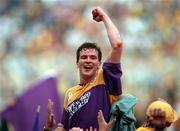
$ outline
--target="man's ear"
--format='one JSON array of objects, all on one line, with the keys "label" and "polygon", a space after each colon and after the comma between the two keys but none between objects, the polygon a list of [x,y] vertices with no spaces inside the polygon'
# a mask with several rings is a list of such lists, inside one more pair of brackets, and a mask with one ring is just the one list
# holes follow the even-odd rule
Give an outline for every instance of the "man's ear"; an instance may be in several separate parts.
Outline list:
[{"label": "man's ear", "polygon": [[99,68],[101,66],[102,62],[100,60],[99,64]]},{"label": "man's ear", "polygon": [[79,65],[77,61],[76,63],[76,67],[79,68]]},{"label": "man's ear", "polygon": [[99,69],[101,65],[101,62],[99,62],[97,69]]}]

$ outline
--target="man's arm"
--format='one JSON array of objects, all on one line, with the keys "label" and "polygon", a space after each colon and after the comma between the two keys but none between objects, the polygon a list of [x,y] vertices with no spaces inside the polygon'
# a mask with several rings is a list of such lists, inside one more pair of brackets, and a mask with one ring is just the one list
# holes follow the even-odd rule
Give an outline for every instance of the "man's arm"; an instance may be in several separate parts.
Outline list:
[{"label": "man's arm", "polygon": [[92,11],[93,19],[98,22],[103,22],[106,28],[108,36],[112,49],[108,57],[105,62],[114,63],[119,63],[120,61],[121,56],[122,52],[122,40],[121,38],[118,30],[109,17],[100,7],[95,7]]}]

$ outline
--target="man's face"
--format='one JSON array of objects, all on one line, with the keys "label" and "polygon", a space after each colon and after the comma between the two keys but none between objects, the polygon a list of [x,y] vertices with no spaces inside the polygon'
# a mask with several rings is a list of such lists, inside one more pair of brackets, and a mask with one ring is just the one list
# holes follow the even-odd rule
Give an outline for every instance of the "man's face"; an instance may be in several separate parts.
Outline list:
[{"label": "man's face", "polygon": [[98,52],[94,49],[88,49],[86,48],[80,51],[79,61],[77,63],[78,68],[79,68],[80,75],[81,79],[83,77],[84,79],[88,79],[92,78],[90,79],[94,78],[94,77],[96,74],[98,70],[101,63],[100,61],[99,63],[98,56]]}]

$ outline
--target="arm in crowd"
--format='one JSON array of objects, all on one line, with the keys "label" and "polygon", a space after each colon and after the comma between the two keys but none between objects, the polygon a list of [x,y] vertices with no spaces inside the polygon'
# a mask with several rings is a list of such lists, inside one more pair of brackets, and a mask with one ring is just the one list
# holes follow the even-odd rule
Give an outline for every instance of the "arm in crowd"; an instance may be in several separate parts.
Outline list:
[{"label": "arm in crowd", "polygon": [[49,99],[48,102],[47,109],[48,115],[48,119],[46,124],[44,128],[44,131],[52,131],[53,127],[55,126],[55,122],[53,110],[54,103],[50,100],[52,99]]}]

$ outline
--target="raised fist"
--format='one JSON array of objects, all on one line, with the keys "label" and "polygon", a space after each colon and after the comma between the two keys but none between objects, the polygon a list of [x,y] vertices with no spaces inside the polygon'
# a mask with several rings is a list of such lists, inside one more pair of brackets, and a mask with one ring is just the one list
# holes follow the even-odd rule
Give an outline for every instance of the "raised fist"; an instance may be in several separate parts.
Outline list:
[{"label": "raised fist", "polygon": [[98,22],[104,21],[103,20],[106,14],[100,7],[95,7],[92,11],[92,15],[94,20]]}]

